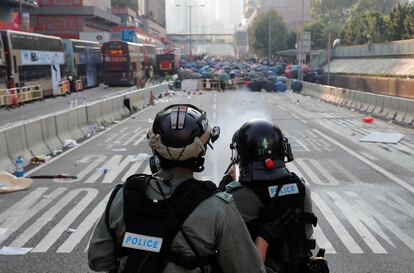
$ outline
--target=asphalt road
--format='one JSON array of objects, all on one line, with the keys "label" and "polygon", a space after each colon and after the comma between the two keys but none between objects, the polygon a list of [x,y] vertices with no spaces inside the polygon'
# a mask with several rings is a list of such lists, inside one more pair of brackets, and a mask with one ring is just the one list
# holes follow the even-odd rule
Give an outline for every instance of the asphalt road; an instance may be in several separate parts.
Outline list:
[{"label": "asphalt road", "polygon": [[37,117],[42,116],[63,110],[68,108],[102,99],[118,94],[123,91],[129,89],[126,87],[119,87],[115,88],[102,85],[95,88],[87,89],[83,91],[64,96],[60,96],[48,98],[21,105],[19,108],[12,108],[8,109],[5,107],[0,108],[0,127],[5,126],[12,125],[18,122],[23,122]]},{"label": "asphalt road", "polygon": [[[414,273],[414,131],[378,120],[371,124],[362,123],[361,114],[291,93],[276,94],[264,93],[255,93],[239,90],[222,93],[212,92],[190,97],[182,94],[168,100],[164,100],[112,128],[34,171],[33,174],[55,174],[64,173],[78,176],[79,180],[36,180],[32,189],[0,196],[0,228],[6,229],[4,234],[0,236],[0,247],[9,246],[32,248],[31,252],[22,256],[0,256],[0,271],[10,273],[33,272],[89,272],[85,251],[94,225],[102,213],[108,194],[116,183],[121,183],[130,174],[149,171],[147,161],[142,161],[142,154],[151,152],[146,143],[145,135],[157,111],[171,103],[181,102],[192,103],[206,110],[212,123],[221,126],[222,134],[213,151],[209,150],[205,170],[200,176],[219,181],[229,162],[230,154],[229,145],[233,132],[244,122],[252,118],[268,118],[273,120],[286,132],[293,149],[295,161],[288,164],[291,169],[304,177],[311,187],[315,211],[319,218],[319,227],[314,230],[314,235],[321,247],[325,247],[332,272],[339,273]],[[376,131],[385,132],[398,132],[406,135],[399,144],[362,143],[358,140],[367,133]],[[108,169],[105,175],[102,168]]]}]

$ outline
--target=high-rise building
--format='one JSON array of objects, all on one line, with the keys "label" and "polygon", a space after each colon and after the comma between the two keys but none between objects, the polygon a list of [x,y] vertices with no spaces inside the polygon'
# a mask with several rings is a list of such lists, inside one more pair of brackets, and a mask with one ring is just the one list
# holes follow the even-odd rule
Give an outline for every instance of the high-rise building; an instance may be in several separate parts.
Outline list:
[{"label": "high-rise building", "polygon": [[[283,18],[289,29],[294,30],[301,26],[302,22],[306,21],[311,19],[310,13],[311,5],[311,1],[307,0],[260,0],[259,7],[261,12],[265,12],[271,10],[276,10]],[[301,16],[303,11],[303,17]]]},{"label": "high-rise building", "polygon": [[164,27],[166,26],[166,0],[139,0],[138,7],[138,12],[140,16],[143,16],[148,18],[152,20],[160,25]]},{"label": "high-rise building", "polygon": [[95,39],[102,42],[104,37],[108,37],[113,27],[121,23],[121,19],[117,16],[111,13],[111,0],[38,0],[39,7],[32,12],[32,19],[34,31],[44,34],[58,36],[64,38],[69,38],[78,39],[84,34],[91,39]]},{"label": "high-rise building", "polygon": [[128,8],[137,13],[138,13],[139,7],[139,0],[111,0],[111,3],[112,7],[117,8]]}]

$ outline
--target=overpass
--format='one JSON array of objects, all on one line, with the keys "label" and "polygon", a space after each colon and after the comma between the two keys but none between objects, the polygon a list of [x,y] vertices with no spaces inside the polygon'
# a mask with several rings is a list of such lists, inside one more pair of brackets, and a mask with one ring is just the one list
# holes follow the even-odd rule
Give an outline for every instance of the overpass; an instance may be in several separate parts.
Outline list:
[{"label": "overpass", "polygon": [[[212,33],[206,34],[194,33],[196,34],[191,34],[192,46],[193,53],[207,53],[215,55],[235,55],[235,50],[233,42],[233,34],[216,34]],[[188,32],[183,34],[169,34],[168,37],[179,47],[188,50],[190,35]]]}]

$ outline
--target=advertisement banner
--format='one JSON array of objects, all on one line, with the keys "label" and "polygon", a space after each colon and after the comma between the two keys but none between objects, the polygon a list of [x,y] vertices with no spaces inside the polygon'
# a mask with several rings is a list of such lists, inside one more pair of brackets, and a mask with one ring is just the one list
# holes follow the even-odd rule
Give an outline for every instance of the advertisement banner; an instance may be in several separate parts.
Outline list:
[{"label": "advertisement banner", "polygon": [[52,64],[51,67],[52,80],[53,94],[55,95],[59,95],[59,84],[61,80],[61,72],[60,65],[58,64]]},{"label": "advertisement banner", "polygon": [[64,53],[62,52],[58,52],[36,51],[30,51],[22,50],[21,53],[21,59],[22,65],[44,65],[59,64],[63,64],[65,63],[64,59]]}]

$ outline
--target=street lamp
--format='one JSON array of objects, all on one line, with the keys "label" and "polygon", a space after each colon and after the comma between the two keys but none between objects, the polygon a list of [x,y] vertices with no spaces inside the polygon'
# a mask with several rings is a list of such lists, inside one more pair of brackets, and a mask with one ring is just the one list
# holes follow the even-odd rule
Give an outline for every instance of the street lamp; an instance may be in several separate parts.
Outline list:
[{"label": "street lamp", "polygon": [[190,58],[192,55],[192,8],[200,7],[204,7],[207,5],[183,5],[177,4],[176,7],[184,7],[189,9],[189,52]]}]

